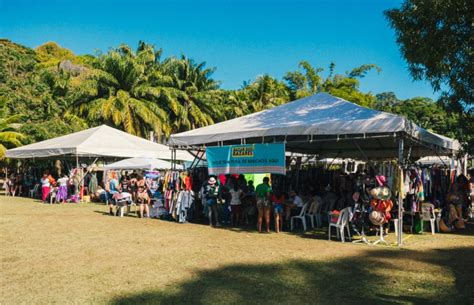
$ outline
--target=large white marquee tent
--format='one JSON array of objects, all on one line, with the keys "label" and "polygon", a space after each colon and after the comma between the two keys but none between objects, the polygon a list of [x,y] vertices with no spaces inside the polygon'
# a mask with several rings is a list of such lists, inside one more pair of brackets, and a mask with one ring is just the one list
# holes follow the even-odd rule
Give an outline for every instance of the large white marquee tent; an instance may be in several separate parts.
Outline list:
[{"label": "large white marquee tent", "polygon": [[[59,137],[24,146],[6,151],[6,157],[11,158],[48,158],[60,156],[87,157],[102,157],[125,158],[139,157],[152,158],[158,158],[168,160],[172,160],[172,151],[168,146],[156,143],[127,133],[110,127],[106,125],[103,125],[82,131]],[[185,151],[176,151],[176,160],[183,161],[189,161],[195,159],[192,155]]]},{"label": "large white marquee tent", "polygon": [[[172,135],[169,144],[175,148],[204,150],[206,146],[217,146],[239,144],[266,143],[285,143],[286,151],[297,153],[316,155],[320,158],[352,158],[362,160],[397,159],[402,167],[407,158],[418,158],[431,155],[443,156],[453,156],[461,149],[458,141],[429,131],[400,116],[363,107],[326,93],[319,93],[274,108],[190,131]],[[399,233],[397,243],[402,246],[402,234]],[[402,232],[402,218],[398,223],[398,231]],[[402,215],[402,207],[399,203],[398,215]]]},{"label": "large white marquee tent", "polygon": [[286,150],[300,153],[317,154],[323,157],[331,157],[364,159],[399,158],[399,139],[405,139],[405,153],[410,152],[410,157],[421,157],[435,153],[450,156],[459,150],[460,146],[457,141],[429,131],[418,126],[404,117],[363,107],[326,93],[319,93],[274,108],[190,131],[172,135],[170,141],[170,145],[179,148],[251,143],[286,143]]}]

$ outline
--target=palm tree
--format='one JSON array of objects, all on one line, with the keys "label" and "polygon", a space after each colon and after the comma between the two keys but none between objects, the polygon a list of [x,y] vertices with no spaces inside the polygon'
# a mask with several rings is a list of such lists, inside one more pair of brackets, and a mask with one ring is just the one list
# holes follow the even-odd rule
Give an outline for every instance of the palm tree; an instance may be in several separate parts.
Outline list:
[{"label": "palm tree", "polygon": [[215,123],[213,118],[220,117],[217,113],[221,110],[216,102],[219,98],[222,92],[218,89],[220,84],[211,78],[216,68],[206,68],[206,62],[197,63],[193,60],[188,58],[183,55],[179,59],[174,57],[166,59],[160,66],[161,78],[157,78],[157,85],[169,87],[161,90],[169,92],[168,101],[168,105],[172,106],[171,110],[172,116],[173,131],[181,131],[209,125]]},{"label": "palm tree", "polygon": [[268,75],[264,75],[257,78],[253,83],[249,84],[244,84],[244,88],[242,89],[246,97],[250,112],[255,112],[271,108],[285,103],[289,101],[289,93],[288,89],[284,83],[277,80]]},{"label": "palm tree", "polygon": [[19,121],[20,117],[19,115],[13,116],[7,116],[6,107],[5,108],[6,103],[5,100],[0,100],[0,160],[4,159],[7,148],[13,148],[22,145],[22,141],[26,138],[23,134],[16,131],[17,129],[16,123]]},{"label": "palm tree", "polygon": [[287,82],[289,87],[291,91],[291,95],[292,99],[297,99],[311,95],[317,93],[321,89],[322,79],[318,74],[324,70],[321,68],[314,68],[309,62],[305,61],[300,61],[299,66],[304,72],[299,71],[289,72],[284,76],[284,80]]},{"label": "palm tree", "polygon": [[70,97],[73,107],[70,111],[86,117],[91,124],[106,123],[122,129],[126,132],[140,136],[146,136],[149,131],[154,131],[159,135],[164,134],[169,136],[170,128],[168,114],[155,99],[156,95],[146,93],[155,92],[160,89],[150,86],[148,78],[153,72],[161,54],[161,50],[157,51],[151,46],[140,42],[136,53],[125,45],[111,51],[97,58],[93,69],[87,71],[78,77],[79,81],[71,91]]}]

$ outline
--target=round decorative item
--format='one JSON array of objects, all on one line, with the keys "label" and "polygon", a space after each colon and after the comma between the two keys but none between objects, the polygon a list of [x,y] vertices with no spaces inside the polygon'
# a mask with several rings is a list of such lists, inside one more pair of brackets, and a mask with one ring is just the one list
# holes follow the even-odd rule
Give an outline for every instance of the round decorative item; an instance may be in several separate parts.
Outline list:
[{"label": "round decorative item", "polygon": [[389,200],[391,196],[390,196],[391,194],[390,189],[387,187],[382,187],[382,190],[380,192],[380,196],[382,200]]},{"label": "round decorative item", "polygon": [[369,220],[375,225],[379,226],[384,224],[385,222],[385,218],[383,213],[379,211],[372,211],[369,215]]},{"label": "round decorative item", "polygon": [[382,200],[386,200],[390,199],[391,195],[390,189],[387,187],[383,186],[379,186],[370,190],[370,196],[371,194],[372,198]]},{"label": "round decorative item", "polygon": [[374,188],[370,190],[369,193],[372,198],[377,199],[378,199],[378,193],[377,188]]}]

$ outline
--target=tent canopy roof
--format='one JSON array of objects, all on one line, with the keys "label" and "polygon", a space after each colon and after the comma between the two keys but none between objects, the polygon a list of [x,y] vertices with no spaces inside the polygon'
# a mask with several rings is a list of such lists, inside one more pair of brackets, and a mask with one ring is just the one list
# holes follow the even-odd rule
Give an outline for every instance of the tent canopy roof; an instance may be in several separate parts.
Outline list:
[{"label": "tent canopy roof", "polygon": [[277,107],[201,128],[177,134],[171,136],[170,145],[177,147],[189,147],[201,145],[213,146],[220,145],[281,142],[285,142],[288,151],[320,155],[326,157],[349,157],[362,159],[373,158],[393,158],[398,156],[398,144],[397,137],[401,137],[411,140],[406,146],[411,148],[411,156],[422,156],[428,154],[433,154],[434,149],[440,154],[451,154],[459,150],[460,146],[457,141],[428,131],[400,116],[363,107],[326,93],[319,93]]},{"label": "tent canopy roof", "polygon": [[[6,151],[6,157],[11,158],[33,158],[52,157],[64,155],[92,157],[145,157],[166,159],[171,160],[171,151],[168,146],[156,143],[127,133],[110,127],[106,125],[103,125],[93,128],[28,145]],[[184,151],[178,151],[176,160],[193,160],[193,157],[188,153]]]}]

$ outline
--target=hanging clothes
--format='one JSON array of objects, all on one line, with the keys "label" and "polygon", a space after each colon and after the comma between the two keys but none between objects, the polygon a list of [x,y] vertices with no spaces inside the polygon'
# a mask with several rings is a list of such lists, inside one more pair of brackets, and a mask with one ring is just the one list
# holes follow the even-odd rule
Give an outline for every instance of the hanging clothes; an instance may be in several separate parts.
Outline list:
[{"label": "hanging clothes", "polygon": [[89,194],[95,194],[97,192],[98,188],[98,182],[97,175],[96,173],[92,173],[90,179],[88,186],[89,192]]}]

